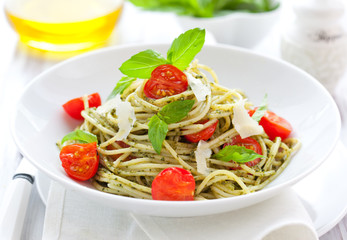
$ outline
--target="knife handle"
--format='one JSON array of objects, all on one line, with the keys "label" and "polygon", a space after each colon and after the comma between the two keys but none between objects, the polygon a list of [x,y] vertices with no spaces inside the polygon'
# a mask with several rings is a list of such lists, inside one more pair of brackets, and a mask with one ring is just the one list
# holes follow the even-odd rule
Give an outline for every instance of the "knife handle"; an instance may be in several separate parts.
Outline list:
[{"label": "knife handle", "polygon": [[13,179],[8,186],[0,209],[0,239],[8,239],[15,240],[20,239],[24,221],[30,196],[33,183],[33,177],[28,174],[16,174]]}]

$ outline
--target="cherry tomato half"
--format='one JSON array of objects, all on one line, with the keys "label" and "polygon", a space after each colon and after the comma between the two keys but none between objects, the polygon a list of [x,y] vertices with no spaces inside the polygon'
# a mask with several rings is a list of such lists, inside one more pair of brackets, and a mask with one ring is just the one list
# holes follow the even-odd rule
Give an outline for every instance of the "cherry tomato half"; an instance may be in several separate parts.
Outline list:
[{"label": "cherry tomato half", "polygon": [[92,143],[82,144],[73,144],[65,146],[61,149],[60,155],[60,159],[63,167],[67,174],[72,178],[77,180],[84,181],[89,179],[93,177],[96,173],[98,168],[99,162],[99,157],[97,153],[97,146],[96,141]]},{"label": "cherry tomato half", "polygon": [[194,200],[195,181],[193,175],[189,171],[182,168],[176,167],[171,167],[165,169],[158,174],[155,178],[152,183],[152,198],[155,200],[183,201]]},{"label": "cherry tomato half", "polygon": [[[209,139],[214,133],[218,124],[218,121],[215,121],[217,122],[204,129],[199,132],[191,134],[185,135],[185,138],[189,141],[195,143],[201,141],[199,140],[203,140],[205,141]],[[207,120],[200,120],[200,121],[196,123],[201,124],[203,124],[209,121]]]},{"label": "cherry tomato half", "polygon": [[147,81],[144,87],[144,93],[148,98],[157,99],[163,98],[163,97],[175,95],[183,92],[187,90],[188,86],[188,81],[186,75],[180,70],[173,65],[165,64],[166,65],[161,65],[154,69],[151,74],[151,78]]},{"label": "cherry tomato half", "polygon": [[[238,135],[232,139],[231,143],[225,143],[224,146],[233,145],[243,146],[248,149],[250,149],[257,153],[258,154],[262,155],[262,150],[260,144],[254,139],[250,137],[244,138],[242,139],[240,135]],[[255,165],[259,163],[261,159],[259,158],[258,158],[251,161],[244,163],[249,167],[255,166]]]},{"label": "cherry tomato half", "polygon": [[[64,110],[73,118],[79,120],[83,120],[83,118],[81,115],[81,111],[84,110],[84,105],[82,96],[78,98],[75,98],[69,101],[64,104],[63,105]],[[98,93],[94,93],[89,95],[88,94],[88,99],[89,107],[97,107],[101,105],[101,99],[99,94]]]},{"label": "cherry tomato half", "polygon": [[[281,117],[270,111],[266,111],[266,112],[259,122],[259,123],[263,128],[265,132],[269,137],[270,140],[274,140],[276,137],[280,137],[283,140],[287,138],[289,136],[293,129],[291,125],[288,121]],[[251,117],[254,113],[256,109],[248,111]]]}]

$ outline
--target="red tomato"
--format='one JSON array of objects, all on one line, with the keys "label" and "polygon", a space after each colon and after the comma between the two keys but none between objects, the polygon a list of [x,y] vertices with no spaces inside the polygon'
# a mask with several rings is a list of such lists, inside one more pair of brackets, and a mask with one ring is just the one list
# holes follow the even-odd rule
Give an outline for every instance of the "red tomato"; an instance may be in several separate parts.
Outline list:
[{"label": "red tomato", "polygon": [[[230,145],[234,145],[243,146],[248,149],[250,149],[257,153],[258,154],[262,155],[262,150],[260,144],[254,139],[250,137],[244,138],[242,139],[240,135],[237,136],[233,138],[231,143],[228,143],[224,144],[224,147]],[[248,167],[250,167],[254,166],[259,163],[261,159],[259,158],[256,159],[245,163]]]},{"label": "red tomato", "polygon": [[97,146],[96,141],[92,143],[82,144],[73,144],[65,146],[61,149],[60,155],[60,159],[63,167],[67,174],[72,178],[77,180],[84,181],[89,179],[93,177],[96,173],[98,168],[99,162],[99,157],[97,153]]},{"label": "red tomato", "polygon": [[175,167],[171,167],[165,169],[158,174],[155,178],[152,183],[152,198],[155,200],[183,201],[194,200],[195,181],[193,175],[187,170],[181,168]]},{"label": "red tomato", "polygon": [[[83,120],[83,118],[81,115],[81,111],[84,110],[84,105],[82,96],[78,98],[75,98],[63,104],[63,107],[68,114],[72,117],[78,120]],[[88,94],[88,99],[89,107],[97,107],[101,105],[101,99],[99,94],[98,93],[94,93],[89,95]]]},{"label": "red tomato", "polygon": [[[266,111],[266,112],[259,122],[259,124],[263,127],[265,132],[269,137],[270,140],[274,140],[277,137],[281,137],[282,140],[286,139],[289,136],[293,129],[291,125],[288,121],[281,117],[270,111]],[[256,109],[248,111],[251,117],[254,113]]]},{"label": "red tomato", "polygon": [[[218,124],[218,121],[215,121],[217,122],[204,129],[199,132],[191,134],[185,135],[185,138],[189,141],[195,143],[201,141],[199,140],[203,140],[205,141],[209,139],[213,134],[215,131]],[[196,123],[203,124],[209,121],[207,120],[201,120],[198,122]]]},{"label": "red tomato", "polygon": [[163,98],[163,97],[175,95],[186,91],[188,87],[188,83],[186,75],[180,70],[172,65],[167,64],[165,65],[161,65],[154,69],[151,74],[151,78],[147,81],[144,87],[144,93],[148,98],[157,99]]}]

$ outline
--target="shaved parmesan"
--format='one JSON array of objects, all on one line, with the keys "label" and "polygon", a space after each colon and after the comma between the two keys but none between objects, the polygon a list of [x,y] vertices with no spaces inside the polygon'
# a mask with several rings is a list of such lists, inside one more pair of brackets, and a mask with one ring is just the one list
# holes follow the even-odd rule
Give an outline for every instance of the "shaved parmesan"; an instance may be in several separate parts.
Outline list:
[{"label": "shaved parmesan", "polygon": [[195,156],[197,164],[197,171],[202,174],[204,175],[208,175],[209,173],[209,168],[208,170],[206,159],[210,157],[212,153],[211,149],[206,146],[208,145],[205,141],[201,140],[200,140],[198,144],[197,149],[195,152]]},{"label": "shaved parmesan", "polygon": [[263,127],[259,125],[257,121],[250,117],[247,111],[244,107],[244,101],[238,101],[233,108],[234,114],[232,121],[233,124],[237,132],[240,134],[241,138],[245,138],[251,136],[261,134],[264,132]]},{"label": "shaved parmesan", "polygon": [[208,86],[203,84],[201,80],[197,79],[191,74],[187,72],[184,73],[186,74],[188,81],[188,83],[192,90],[198,101],[198,102],[203,101],[207,98],[205,97],[211,95],[211,90]]},{"label": "shaved parmesan", "polygon": [[117,96],[113,98],[108,101],[97,109],[97,112],[101,114],[107,114],[105,113],[112,111],[110,110],[116,109],[116,113],[118,122],[118,126],[119,130],[115,136],[116,140],[118,141],[126,139],[130,132],[136,120],[135,112],[134,109],[129,102],[121,100],[120,95],[115,95]]}]

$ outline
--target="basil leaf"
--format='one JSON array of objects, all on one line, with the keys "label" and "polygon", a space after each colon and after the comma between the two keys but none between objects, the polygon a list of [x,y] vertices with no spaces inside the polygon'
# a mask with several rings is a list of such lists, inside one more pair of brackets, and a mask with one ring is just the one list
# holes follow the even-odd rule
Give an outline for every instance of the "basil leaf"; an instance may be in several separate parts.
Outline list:
[{"label": "basil leaf", "polygon": [[158,116],[165,122],[168,124],[173,123],[179,122],[181,120],[185,117],[186,117],[189,112],[192,108],[194,104],[195,100],[184,100],[182,101],[178,101],[172,102],[166,105],[158,112]]},{"label": "basil leaf", "polygon": [[107,98],[107,100],[109,100],[113,98],[118,94],[122,94],[126,88],[128,88],[131,84],[133,82],[137,79],[136,78],[128,77],[122,77],[117,83],[115,87]]},{"label": "basil leaf", "polygon": [[65,135],[61,141],[61,145],[62,144],[67,141],[71,140],[75,140],[80,142],[83,143],[87,143],[98,142],[96,135],[93,134],[82,130],[80,130],[79,129],[74,131],[69,133],[70,134]]},{"label": "basil leaf", "polygon": [[268,107],[267,106],[267,94],[266,94],[263,99],[262,103],[261,104],[256,110],[252,116],[252,117],[255,121],[259,122],[263,116],[264,116],[266,112]]},{"label": "basil leaf", "polygon": [[168,132],[168,124],[166,123],[162,120],[156,115],[155,115],[151,117],[149,124],[148,135],[154,149],[158,154],[160,154],[162,147],[163,141],[165,140],[167,132]]},{"label": "basil leaf", "polygon": [[188,67],[191,61],[193,60],[197,53],[199,53],[204,44],[205,40],[205,29],[196,28],[187,31],[174,40],[170,48],[167,53],[167,58],[170,63],[178,68],[178,69],[183,70]]},{"label": "basil leaf", "polygon": [[238,163],[243,163],[251,161],[264,156],[258,154],[252,150],[246,148],[242,146],[234,145],[229,145],[225,147],[220,151],[212,156],[213,158],[227,162],[231,161],[231,160]]},{"label": "basil leaf", "polygon": [[123,63],[119,69],[121,72],[129,77],[132,77],[144,79],[149,79],[151,76],[152,71],[157,67],[159,66],[167,63],[167,60],[159,53],[153,50],[149,49],[138,53],[134,55],[129,59]]},{"label": "basil leaf", "polygon": [[168,129],[168,124],[177,122],[184,118],[188,113],[191,109],[194,104],[194,100],[185,100],[179,101],[172,102],[162,108],[156,115],[152,116],[149,122],[148,127],[149,125],[148,134],[149,138],[155,151],[160,154],[162,146],[163,141],[165,140]]}]

